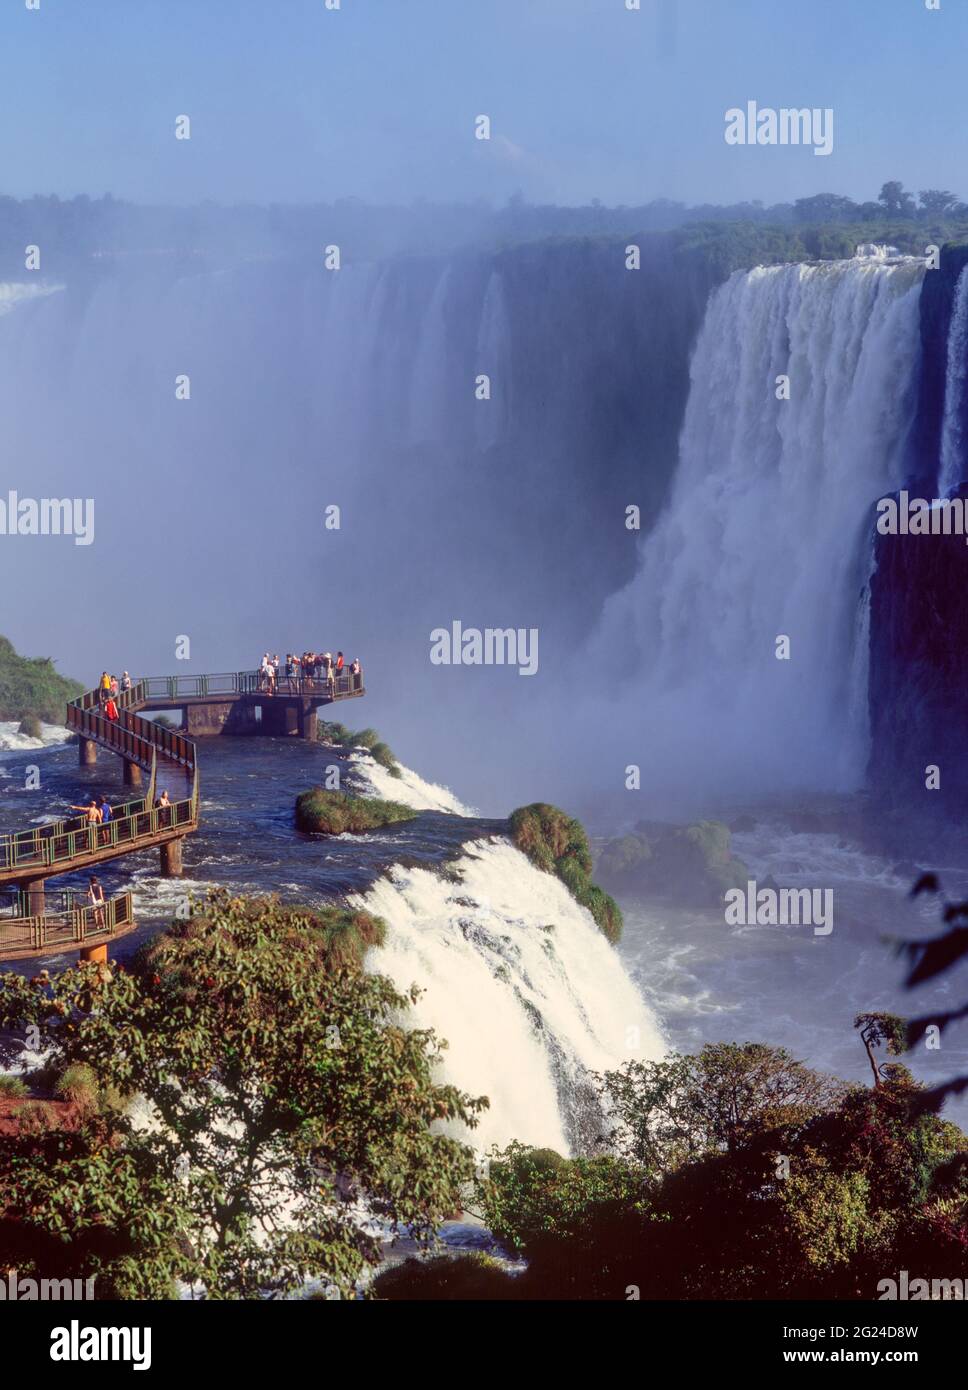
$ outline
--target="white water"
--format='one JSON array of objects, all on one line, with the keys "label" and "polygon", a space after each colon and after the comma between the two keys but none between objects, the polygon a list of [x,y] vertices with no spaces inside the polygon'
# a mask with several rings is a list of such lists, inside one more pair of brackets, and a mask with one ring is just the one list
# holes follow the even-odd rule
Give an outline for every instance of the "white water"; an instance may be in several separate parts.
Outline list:
[{"label": "white water", "polygon": [[58,747],[71,737],[70,731],[64,725],[41,724],[42,736],[37,738],[19,733],[20,720],[13,721],[0,721],[0,753],[9,751],[13,752]]},{"label": "white water", "polygon": [[354,773],[362,787],[362,794],[398,802],[418,810],[434,810],[467,817],[476,816],[475,810],[465,805],[447,788],[425,780],[410,768],[398,764],[401,777],[394,777],[361,748],[353,751],[350,758]]},{"label": "white water", "polygon": [[966,378],[968,374],[968,266],[960,272],[956,287],[948,338],[939,491],[942,497],[948,495],[961,481],[965,474],[964,457],[964,432],[962,424],[965,401]]},{"label": "white water", "polygon": [[[905,431],[912,417],[919,350],[918,298],[924,263],[913,259],[890,263],[864,258],[820,265],[791,265],[736,273],[711,297],[691,366],[691,387],[681,439],[678,469],[668,507],[643,542],[639,574],[606,608],[600,633],[604,657],[633,667],[642,743],[627,740],[623,760],[643,763],[643,783],[669,795],[689,784],[711,789],[855,787],[867,757],[867,594],[875,501],[902,484]],[[776,638],[789,636],[791,660],[776,659]],[[776,378],[790,378],[790,400],[777,400]]]},{"label": "white water", "polygon": [[352,902],[383,918],[389,926],[386,945],[367,954],[368,969],[389,976],[402,991],[415,982],[426,990],[408,1016],[410,1026],[431,1027],[448,1042],[440,1077],[474,1095],[488,1095],[491,1106],[469,1138],[479,1150],[514,1139],[567,1153],[592,1141],[601,1130],[587,1073],[614,1068],[627,1058],[655,1059],[667,1051],[658,1027],[628,975],[617,951],[610,946],[587,911],[576,904],[558,878],[539,871],[506,840],[483,840],[468,846],[454,865],[459,884],[426,869],[397,867]]}]

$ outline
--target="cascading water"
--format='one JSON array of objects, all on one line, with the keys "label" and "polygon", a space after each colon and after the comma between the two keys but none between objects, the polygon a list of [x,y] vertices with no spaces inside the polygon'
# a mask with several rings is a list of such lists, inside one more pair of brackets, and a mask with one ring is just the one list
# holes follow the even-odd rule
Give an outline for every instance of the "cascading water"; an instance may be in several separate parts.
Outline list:
[{"label": "cascading water", "polygon": [[961,269],[957,283],[948,337],[939,485],[940,495],[945,496],[954,490],[965,476],[964,425],[966,379],[968,375],[968,267]]},{"label": "cascading water", "polygon": [[[609,658],[632,670],[642,733],[643,784],[672,795],[688,786],[732,794],[802,788],[850,789],[860,781],[866,761],[867,582],[870,574],[873,507],[878,498],[903,485],[903,449],[913,409],[919,351],[918,300],[923,261],[862,258],[835,263],[781,266],[736,273],[712,295],[694,354],[678,470],[668,507],[644,542],[637,578],[606,605],[600,641]],[[789,638],[790,660],[776,659],[778,638]]]},{"label": "cascading water", "polygon": [[491,1106],[469,1138],[479,1150],[514,1139],[567,1152],[592,1148],[602,1126],[589,1073],[614,1068],[626,1059],[656,1059],[667,1051],[657,1026],[625,970],[620,957],[558,879],[533,867],[524,855],[503,838],[469,844],[446,874],[423,868],[396,867],[353,901],[388,922],[386,945],[369,953],[368,968],[392,978],[401,991],[416,983],[426,990],[408,1016],[410,1026],[431,1027],[448,1042],[441,1078],[475,1095],[488,1095]]}]

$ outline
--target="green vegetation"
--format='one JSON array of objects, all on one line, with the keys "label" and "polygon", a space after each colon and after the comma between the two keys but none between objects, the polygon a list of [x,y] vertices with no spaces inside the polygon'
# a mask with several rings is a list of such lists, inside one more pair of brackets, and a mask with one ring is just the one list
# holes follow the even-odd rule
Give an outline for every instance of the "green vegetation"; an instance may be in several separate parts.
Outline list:
[{"label": "green vegetation", "polygon": [[513,1295],[508,1290],[514,1286],[498,1261],[483,1252],[473,1252],[456,1258],[440,1255],[419,1259],[410,1258],[380,1274],[374,1282],[373,1291],[377,1298],[398,1301],[449,1300],[505,1300]]},{"label": "green vegetation", "polygon": [[[674,1055],[659,1063],[631,1063],[598,1079],[613,1126],[607,1155],[571,1159],[516,1143],[495,1154],[476,1184],[477,1211],[495,1235],[529,1262],[523,1274],[503,1277],[507,1299],[626,1299],[633,1288],[642,1299],[877,1299],[882,1281],[905,1268],[928,1280],[959,1277],[968,1240],[968,1141],[958,1128],[923,1109],[927,1093],[898,1063],[882,1067],[880,1082],[869,1089],[814,1072],[781,1049],[750,1043],[709,1045],[693,1056]],[[462,1271],[437,1268],[381,1285],[385,1297],[416,1297],[421,1278],[431,1297],[470,1298]],[[485,1296],[501,1296],[493,1282]],[[883,1041],[896,1036],[888,1024]]]},{"label": "green vegetation", "polygon": [[616,944],[621,937],[623,922],[621,911],[615,901],[591,880],[592,857],[586,833],[578,821],[557,808],[545,803],[535,803],[515,810],[509,818],[509,830],[512,841],[531,861],[536,867],[560,878],[576,901],[590,911],[595,921],[611,943]]},{"label": "green vegetation", "polygon": [[379,1241],[357,1221],[357,1203],[364,1202],[375,1220],[429,1245],[439,1223],[456,1209],[473,1172],[473,1151],[432,1128],[437,1121],[473,1124],[486,1103],[434,1080],[442,1044],[430,1030],[407,1030],[402,1021],[416,994],[401,995],[390,981],[335,958],[316,914],[285,909],[271,899],[255,903],[220,891],[161,937],[125,972],[84,965],[33,982],[11,971],[0,978],[0,1050],[14,1051],[25,1027],[37,1027],[52,1070],[74,1089],[92,1068],[99,1090],[140,1097],[158,1122],[146,1128],[119,1109],[80,1114],[76,1129],[24,1121],[18,1133],[0,1135],[0,1233],[5,1259],[27,1275],[95,1278],[99,1297],[172,1298],[176,1279],[213,1298],[257,1298],[292,1293],[314,1278],[345,1297],[380,1256]]},{"label": "green vegetation", "polygon": [[62,725],[65,720],[65,706],[84,692],[84,688],[80,683],[58,675],[50,658],[27,658],[19,656],[8,639],[0,636],[0,720],[39,720]]},{"label": "green vegetation", "polygon": [[28,714],[21,719],[18,729],[19,734],[29,737],[38,739],[42,737],[43,731],[41,720],[32,714]]},{"label": "green vegetation", "polygon": [[388,771],[391,776],[400,778],[402,774],[395,757],[386,743],[382,741],[375,730],[368,728],[355,732],[348,729],[342,723],[318,721],[317,734],[319,741],[340,746],[346,749],[363,747],[377,763]]},{"label": "green vegetation", "polygon": [[726,890],[736,887],[744,887],[751,876],[747,866],[731,852],[731,832],[725,824],[713,820],[686,826],[673,826],[640,822],[634,833],[609,842],[602,851],[596,869],[606,884],[617,891],[637,892],[680,900],[689,904],[721,905]]},{"label": "green vegetation", "polygon": [[200,980],[200,970],[216,942],[227,957],[240,955],[237,926],[242,920],[252,929],[271,921],[274,943],[314,964],[319,971],[362,969],[365,953],[371,946],[384,944],[386,923],[368,913],[336,905],[310,909],[282,904],[277,897],[233,899],[230,918],[223,922],[220,911],[224,900],[220,894],[197,906],[190,916],[172,923],[167,931],[144,945],[136,957],[136,967],[143,976],[159,976],[164,989],[176,993],[182,1002],[191,1005],[204,987]]},{"label": "green vegetation", "polygon": [[377,798],[351,796],[345,792],[331,791],[317,787],[298,795],[296,802],[296,823],[298,829],[305,832],[326,834],[361,833],[391,824],[414,819],[418,813],[411,807]]},{"label": "green vegetation", "polygon": [[5,1073],[0,1075],[0,1099],[21,1099],[27,1097],[29,1090],[23,1079],[17,1075]]}]

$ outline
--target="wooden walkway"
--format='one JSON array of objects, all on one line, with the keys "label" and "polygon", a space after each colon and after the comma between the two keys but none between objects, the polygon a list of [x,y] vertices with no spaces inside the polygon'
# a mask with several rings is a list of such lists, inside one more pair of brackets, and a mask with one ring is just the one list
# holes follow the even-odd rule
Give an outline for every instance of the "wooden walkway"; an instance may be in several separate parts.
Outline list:
[{"label": "wooden walkway", "polygon": [[[113,807],[108,824],[89,824],[83,815],[0,836],[0,889],[20,890],[11,896],[13,915],[0,917],[0,962],[62,950],[80,949],[86,956],[96,946],[129,933],[135,926],[130,892],[112,899],[99,908],[71,906],[67,911],[47,912],[44,882],[53,876],[87,870],[125,854],[160,846],[163,872],[175,877],[181,873],[180,840],[199,828],[199,775],[196,744],[188,737],[142,717],[138,711],[228,701],[264,702],[267,707],[292,697],[310,706],[364,695],[362,679],[345,672],[333,682],[300,678],[298,682],[279,681],[278,694],[267,692],[257,671],[230,674],[142,679],[114,698],[121,717],[115,722],[104,717],[97,691],[88,692],[67,706],[67,726],[79,736],[82,765],[94,763],[98,747],[123,758],[126,783],[140,786],[143,772],[148,777],[145,795]],[[189,794],[165,807],[155,806],[158,772],[185,776]],[[263,732],[256,723],[246,732]],[[277,727],[268,721],[265,733]]]}]

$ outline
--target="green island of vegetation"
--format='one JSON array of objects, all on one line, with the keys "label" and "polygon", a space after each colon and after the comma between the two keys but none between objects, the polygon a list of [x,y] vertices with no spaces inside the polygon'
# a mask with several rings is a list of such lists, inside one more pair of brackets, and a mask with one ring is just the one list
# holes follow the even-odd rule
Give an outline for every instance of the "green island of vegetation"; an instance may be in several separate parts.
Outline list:
[{"label": "green island of vegetation", "polygon": [[579,821],[557,808],[545,803],[534,803],[517,809],[509,817],[509,828],[512,841],[537,868],[557,876],[565,885],[577,903],[589,910],[600,929],[613,945],[620,940],[623,927],[621,911],[614,899],[591,880],[592,856],[586,833]]},{"label": "green island of vegetation", "polygon": [[344,833],[362,833],[388,825],[414,819],[419,813],[411,807],[398,803],[377,798],[352,796],[344,792],[316,787],[297,796],[296,803],[296,826],[303,832],[333,835]]},{"label": "green island of vegetation", "polygon": [[9,639],[0,636],[0,719],[21,721],[21,732],[33,737],[40,737],[40,721],[63,725],[65,720],[65,705],[82,694],[85,689],[80,683],[60,675],[55,669],[51,658],[28,658],[18,655]]},{"label": "green island of vegetation", "polygon": [[363,747],[375,761],[393,776],[399,778],[403,775],[392,751],[375,730],[368,728],[354,732],[338,721],[320,721],[317,725],[317,737],[320,742],[341,747],[348,750],[357,747]]}]

